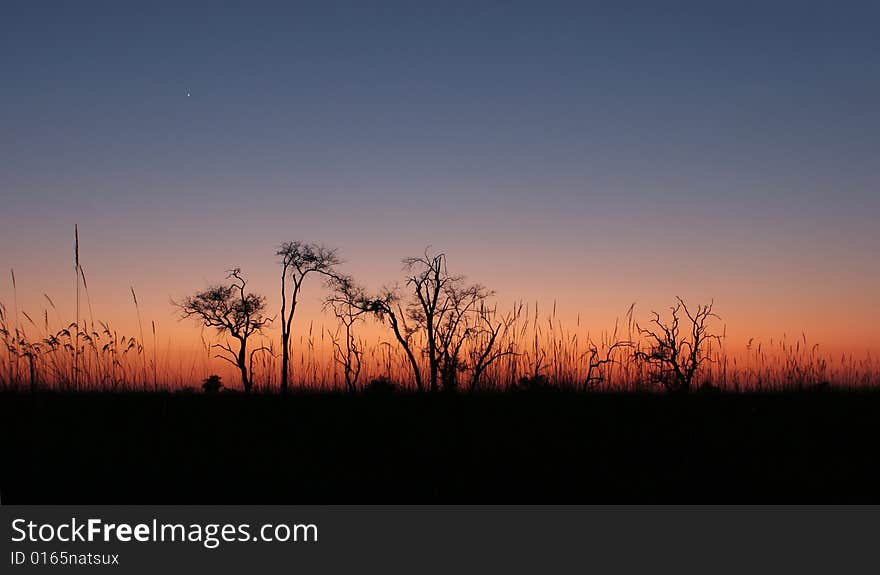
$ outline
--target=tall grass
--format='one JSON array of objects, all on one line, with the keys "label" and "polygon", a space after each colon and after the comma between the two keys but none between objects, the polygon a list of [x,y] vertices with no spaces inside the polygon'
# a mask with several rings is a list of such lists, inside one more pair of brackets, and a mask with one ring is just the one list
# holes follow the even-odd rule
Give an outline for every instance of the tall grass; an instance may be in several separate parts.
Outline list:
[{"label": "tall grass", "polygon": [[[225,370],[213,360],[212,335],[201,332],[202,351],[188,356],[177,352],[171,340],[161,355],[156,321],[151,321],[151,351],[146,351],[144,324],[135,288],[130,289],[138,326],[138,338],[120,334],[107,323],[95,320],[80,256],[78,228],[75,228],[76,318],[65,322],[50,296],[43,294],[46,304],[37,320],[19,308],[15,272],[10,272],[13,291],[12,311],[0,301],[0,389],[19,389],[166,390],[197,386],[208,374]],[[538,303],[517,302],[507,317],[513,318],[495,345],[505,353],[485,370],[479,388],[496,390],[535,384],[567,390],[654,391],[649,367],[638,357],[648,344],[639,336],[635,306],[631,306],[611,329],[594,332],[577,317],[574,326],[566,325],[557,313],[556,304],[544,315]],[[880,364],[872,355],[857,359],[853,354],[828,355],[802,335],[793,339],[750,340],[743,350],[726,345],[723,338],[705,351],[709,360],[698,371],[694,384],[730,391],[775,391],[826,386],[860,388],[880,385]],[[294,343],[291,361],[293,386],[309,390],[345,390],[345,379],[327,327],[312,322]],[[362,354],[360,383],[387,377],[403,387],[411,387],[411,368],[404,352],[387,332],[372,330],[372,337],[355,334]],[[252,338],[249,365],[256,391],[269,392],[278,390],[280,363],[274,338]],[[83,320],[80,308],[81,286],[85,292],[90,317]],[[414,350],[426,347],[415,335],[412,343]],[[462,357],[469,358],[477,350],[464,350]]]},{"label": "tall grass", "polygon": [[[86,321],[61,325],[50,318],[51,305],[43,310],[40,322],[24,312],[12,313],[0,302],[0,387],[21,389],[28,388],[115,390],[162,390],[196,386],[211,372],[225,373],[222,366],[212,359],[211,335],[202,333],[202,354],[174,354],[173,342],[168,342],[167,354],[160,354],[156,324],[152,322],[151,353],[146,352],[143,339],[120,334],[107,323]],[[497,346],[511,351],[487,368],[481,389],[507,389],[538,377],[554,388],[573,390],[626,391],[650,391],[658,389],[651,382],[647,366],[636,358],[635,351],[647,344],[639,339],[631,311],[618,326],[594,333],[577,321],[569,327],[553,311],[542,317],[538,304],[518,304],[524,309]],[[726,391],[763,391],[800,390],[826,384],[836,387],[868,387],[880,385],[880,365],[872,355],[857,359],[853,354],[827,355],[803,335],[795,339],[751,340],[742,350],[719,344],[708,351],[711,360],[700,368],[695,385],[710,385]],[[333,357],[332,342],[324,336],[327,330],[313,321],[292,347],[293,386],[310,390],[345,390],[342,368]],[[394,341],[383,335],[358,338],[363,352],[361,383],[385,376],[408,388],[412,376],[407,358]],[[250,363],[256,390],[269,393],[278,389],[279,355],[273,338],[255,339],[250,354]],[[590,374],[590,357],[612,360]],[[632,341],[632,346],[614,347],[620,341]],[[227,381],[236,381],[230,372]]]}]

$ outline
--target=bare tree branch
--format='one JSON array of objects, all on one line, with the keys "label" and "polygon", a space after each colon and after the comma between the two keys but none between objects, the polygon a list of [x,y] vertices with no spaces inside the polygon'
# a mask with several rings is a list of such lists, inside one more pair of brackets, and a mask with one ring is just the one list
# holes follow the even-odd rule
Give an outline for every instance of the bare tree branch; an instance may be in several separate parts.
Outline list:
[{"label": "bare tree branch", "polygon": [[273,321],[264,315],[266,304],[263,296],[246,291],[247,282],[238,267],[228,271],[227,278],[231,283],[211,286],[206,289],[184,299],[180,302],[172,302],[179,310],[181,318],[194,318],[207,327],[216,329],[220,335],[228,334],[239,342],[239,349],[236,353],[229,344],[216,344],[211,347],[219,347],[231,355],[234,361],[224,356],[216,356],[233,364],[240,370],[243,387],[246,392],[250,391],[252,384],[247,362],[247,339]]},{"label": "bare tree branch", "polygon": [[[654,380],[670,392],[688,392],[701,364],[710,360],[707,348],[712,340],[720,342],[720,336],[711,332],[709,322],[713,319],[720,319],[713,311],[713,302],[706,305],[698,305],[692,313],[681,297],[676,297],[677,304],[671,308],[670,320],[664,322],[657,312],[652,312],[653,317],[649,325],[656,327],[638,328],[639,333],[648,340],[650,347],[648,351],[636,350],[635,354],[636,358],[644,361],[654,369]],[[688,323],[687,333],[682,333],[682,312]]]}]

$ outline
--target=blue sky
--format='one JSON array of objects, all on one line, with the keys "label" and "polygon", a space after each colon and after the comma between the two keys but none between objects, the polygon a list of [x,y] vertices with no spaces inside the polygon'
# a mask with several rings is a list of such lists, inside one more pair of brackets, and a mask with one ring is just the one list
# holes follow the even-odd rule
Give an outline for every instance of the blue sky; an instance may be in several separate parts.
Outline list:
[{"label": "blue sky", "polygon": [[154,292],[153,313],[165,317],[168,296],[199,286],[232,265],[242,265],[266,291],[274,290],[273,245],[294,238],[340,246],[354,270],[373,286],[394,278],[401,258],[431,244],[448,251],[464,272],[512,297],[564,300],[571,311],[591,307],[602,320],[636,300],[659,305],[677,294],[703,299],[714,297],[735,314],[747,309],[764,318],[754,329],[799,329],[798,323],[839,336],[859,321],[878,321],[876,262],[880,133],[880,43],[876,32],[880,5],[868,2],[243,2],[5,2],[0,13],[0,200],[0,267],[15,268],[37,295],[67,281],[71,229],[78,222],[107,305],[125,300],[129,283]]}]

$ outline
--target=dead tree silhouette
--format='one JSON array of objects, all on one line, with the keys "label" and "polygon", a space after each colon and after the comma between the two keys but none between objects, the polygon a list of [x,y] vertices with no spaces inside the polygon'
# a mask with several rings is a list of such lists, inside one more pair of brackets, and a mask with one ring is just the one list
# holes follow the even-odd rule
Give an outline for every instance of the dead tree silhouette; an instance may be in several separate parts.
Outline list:
[{"label": "dead tree silhouette", "polygon": [[350,307],[355,310],[372,315],[383,323],[387,320],[399,344],[404,351],[412,369],[414,382],[418,391],[422,392],[424,388],[421,369],[413,349],[412,341],[414,330],[406,324],[405,315],[396,288],[385,288],[376,296],[368,296],[364,288],[355,283],[351,276],[338,276],[332,282],[333,290],[326,302]]},{"label": "dead tree silhouette", "polygon": [[358,342],[354,332],[354,325],[363,320],[368,311],[361,303],[367,300],[363,288],[356,286],[350,277],[337,276],[330,279],[328,284],[332,289],[331,293],[325,300],[325,309],[331,309],[339,324],[335,332],[328,330],[328,334],[334,347],[334,361],[342,366],[346,387],[350,393],[356,393],[362,365],[363,344]]},{"label": "dead tree silhouette", "polygon": [[416,299],[410,303],[407,309],[408,317],[425,332],[425,352],[428,359],[430,392],[436,392],[438,388],[441,354],[437,332],[439,324],[443,321],[446,310],[441,299],[448,284],[458,279],[449,276],[446,267],[446,256],[442,253],[432,256],[427,249],[422,257],[407,258],[403,260],[405,270],[410,274],[407,278],[406,285],[412,289]]},{"label": "dead tree silhouette", "polygon": [[466,284],[463,277],[448,274],[445,254],[432,255],[426,250],[423,257],[403,259],[404,269],[407,273],[406,286],[410,293],[405,297],[403,288],[393,287],[383,289],[378,296],[371,297],[349,277],[339,277],[333,284],[333,292],[327,301],[333,306],[344,306],[352,321],[365,311],[383,322],[387,320],[399,344],[409,359],[417,391],[426,391],[422,368],[416,356],[415,342],[421,342],[428,366],[428,391],[435,392],[440,390],[455,391],[459,385],[459,373],[471,370],[471,389],[475,389],[488,367],[499,358],[513,352],[509,349],[498,350],[499,334],[506,334],[517,317],[517,311],[500,318],[495,307],[488,304],[493,292],[478,284]]},{"label": "dead tree silhouette", "polygon": [[180,311],[182,319],[193,318],[201,322],[204,326],[216,329],[220,335],[228,334],[238,341],[238,351],[234,350],[228,342],[211,346],[220,349],[229,355],[218,354],[217,357],[230,363],[239,369],[243,387],[245,392],[250,392],[252,385],[248,362],[247,343],[250,336],[260,331],[273,320],[264,316],[265,306],[265,297],[246,291],[247,282],[238,267],[228,272],[227,280],[231,280],[229,284],[212,286],[191,296],[186,297],[182,302],[172,302]]},{"label": "dead tree silhouette", "polygon": [[406,355],[411,367],[416,388],[420,392],[425,391],[421,369],[413,348],[413,337],[416,330],[406,323],[406,315],[400,302],[401,299],[395,288],[384,288],[378,296],[364,302],[367,310],[373,314],[381,323],[387,320],[391,327],[396,339]]},{"label": "dead tree silhouette", "polygon": [[625,348],[633,347],[633,343],[628,341],[616,341],[607,347],[603,357],[598,347],[590,341],[588,351],[584,355],[588,358],[587,369],[587,374],[582,385],[583,391],[594,389],[607,382],[609,378],[606,371],[608,366],[619,361],[614,357],[616,351]]},{"label": "dead tree silhouette", "polygon": [[318,244],[295,241],[282,244],[275,254],[282,257],[281,288],[281,346],[282,360],[280,388],[283,394],[288,390],[290,374],[290,343],[292,324],[302,286],[307,276],[313,273],[334,277],[334,267],[340,263],[337,251]]},{"label": "dead tree silhouette", "polygon": [[446,255],[442,253],[432,255],[427,248],[423,256],[403,259],[404,269],[408,273],[406,285],[413,292],[407,309],[407,315],[414,328],[422,333],[425,344],[424,352],[428,359],[430,391],[435,392],[441,388],[453,392],[458,387],[458,374],[464,367],[461,356],[466,344],[470,343],[479,323],[478,313],[495,293],[478,284],[465,284],[463,276],[452,275],[448,272]]},{"label": "dead tree silhouette", "polygon": [[440,366],[440,379],[443,390],[454,391],[458,388],[458,374],[467,368],[462,355],[466,347],[472,343],[478,329],[483,328],[480,324],[480,310],[486,307],[486,301],[493,293],[481,285],[459,285],[459,282],[453,281],[445,285],[443,291],[443,301],[440,307],[443,316],[435,329]]},{"label": "dead tree silhouette", "polygon": [[[711,333],[708,323],[711,319],[720,319],[713,311],[713,303],[698,306],[693,314],[682,299],[677,297],[677,304],[671,308],[671,319],[665,323],[656,311],[650,324],[656,327],[646,328],[637,327],[639,334],[647,338],[650,347],[649,351],[636,350],[635,357],[648,363],[654,370],[655,383],[659,383],[669,392],[687,393],[690,389],[695,375],[701,364],[710,360],[706,348],[711,340],[720,341],[721,336]],[[682,331],[682,311],[688,324]]]},{"label": "dead tree silhouette", "polygon": [[512,327],[516,322],[523,309],[522,303],[518,305],[508,314],[500,317],[495,306],[491,307],[482,301],[476,315],[476,322],[470,334],[472,342],[470,349],[471,363],[471,372],[470,391],[476,391],[479,387],[484,374],[491,364],[505,356],[516,354],[512,342],[508,342],[505,348],[498,348],[498,341],[505,341]]}]

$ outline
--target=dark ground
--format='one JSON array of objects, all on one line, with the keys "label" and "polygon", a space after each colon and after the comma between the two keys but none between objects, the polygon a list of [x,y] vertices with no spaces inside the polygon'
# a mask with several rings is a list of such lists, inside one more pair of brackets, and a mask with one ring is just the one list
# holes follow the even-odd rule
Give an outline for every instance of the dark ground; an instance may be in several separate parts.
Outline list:
[{"label": "dark ground", "polygon": [[409,503],[880,503],[880,393],[825,392],[751,395],[696,395],[682,397],[525,392],[489,395],[422,397],[411,395],[372,396],[312,395],[278,396],[137,394],[0,394],[0,494],[3,503],[73,504],[212,503],[272,504]]}]

